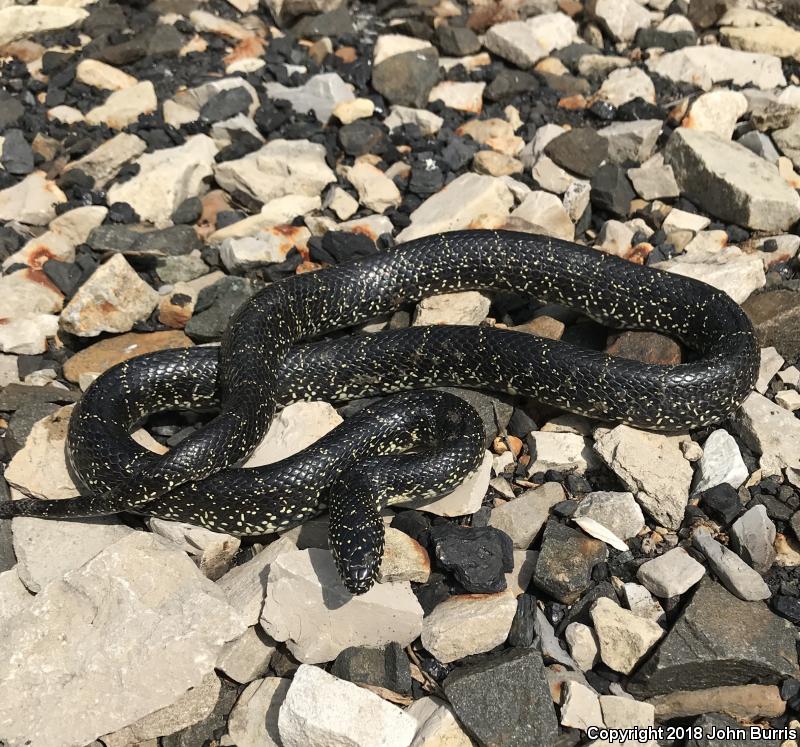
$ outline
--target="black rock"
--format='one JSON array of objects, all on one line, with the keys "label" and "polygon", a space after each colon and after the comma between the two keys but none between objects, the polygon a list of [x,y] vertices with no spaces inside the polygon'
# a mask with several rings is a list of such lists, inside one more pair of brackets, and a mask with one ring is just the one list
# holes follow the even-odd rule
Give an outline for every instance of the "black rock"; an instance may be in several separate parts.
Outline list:
[{"label": "black rock", "polygon": [[730,593],[706,576],[696,588],[694,595],[656,651],[637,671],[627,688],[637,699],[680,690],[697,690],[715,687],[745,684],[776,684],[787,677],[795,677],[799,675],[794,628],[790,622],[774,614],[761,602],[745,602]]},{"label": "black rock", "polygon": [[772,608],[776,613],[785,618],[795,625],[800,626],[800,599],[783,595],[779,595],[772,598],[771,603]]},{"label": "black rock", "polygon": [[46,51],[43,55],[41,60],[42,64],[41,70],[44,75],[51,76],[59,72],[73,59],[74,55],[66,52]]},{"label": "black rock", "polygon": [[30,386],[22,384],[11,383],[0,389],[0,412],[6,412],[13,411],[34,403],[56,403],[62,405],[76,402],[80,397],[80,393],[74,391],[53,386]]},{"label": "black rock", "polygon": [[608,141],[591,128],[576,128],[558,136],[548,143],[544,152],[557,164],[566,170],[584,177],[592,177],[606,158],[608,153]]},{"label": "black rock", "polygon": [[465,666],[452,672],[443,683],[444,691],[460,722],[480,744],[511,745],[518,747],[554,747],[559,734],[558,723],[541,655],[537,650],[517,648],[510,650],[479,664]]},{"label": "black rock", "polygon": [[430,614],[436,606],[450,597],[450,590],[443,574],[439,573],[432,573],[427,582],[416,587],[414,591],[418,601],[423,610],[424,615]]},{"label": "black rock", "polygon": [[520,70],[504,68],[499,73],[484,90],[484,98],[490,101],[502,101],[520,95],[535,95],[539,90],[539,81],[535,76]]},{"label": "black rock", "polygon": [[131,224],[139,222],[139,216],[130,204],[123,202],[117,202],[109,206],[109,210],[106,218],[110,223],[125,224]]},{"label": "black rock", "polygon": [[208,342],[218,340],[222,335],[231,317],[240,306],[251,297],[255,291],[246,279],[237,277],[224,277],[212,285],[205,288],[200,291],[195,307],[195,312],[187,324],[184,332],[192,338],[200,342]]},{"label": "black rock", "polygon": [[580,531],[551,520],[546,526],[533,580],[534,585],[551,595],[555,599],[565,604],[573,604],[591,584],[593,566],[605,561],[607,556],[606,546],[603,542],[591,538]]},{"label": "black rock", "polygon": [[50,415],[60,409],[59,405],[43,401],[32,401],[18,408],[9,419],[4,439],[8,454],[12,456],[23,447],[34,425],[40,420]]},{"label": "black rock", "polygon": [[124,253],[132,250],[141,235],[137,233],[119,225],[102,225],[92,229],[87,239],[87,244],[94,250],[100,252],[111,252]]},{"label": "black rock", "polygon": [[347,2],[332,11],[316,15],[304,15],[291,29],[291,33],[298,38],[314,39],[325,36],[333,38],[355,33],[355,28],[350,14],[347,7]]},{"label": "black rock", "polygon": [[723,483],[700,493],[700,506],[707,515],[723,526],[729,526],[745,511],[737,492],[730,484]]},{"label": "black rock", "polygon": [[431,526],[431,520],[427,514],[411,509],[398,512],[393,518],[390,525],[391,527],[403,532],[424,546],[427,544],[427,533]]},{"label": "black rock", "polygon": [[31,173],[34,169],[34,155],[31,147],[20,129],[9,129],[5,134],[0,161],[8,173],[16,175],[25,175]]},{"label": "black rock", "polygon": [[263,141],[252,133],[242,130],[235,130],[230,133],[231,137],[231,142],[220,150],[214,158],[217,163],[241,158],[250,153],[260,149],[263,145]]},{"label": "black rock", "polygon": [[188,254],[195,250],[200,250],[204,244],[191,226],[181,225],[176,225],[163,229],[141,234],[131,249],[136,252],[153,253],[175,256]]},{"label": "black rock", "polygon": [[481,148],[474,140],[465,138],[453,137],[449,141],[441,153],[441,157],[452,172],[460,172],[472,159],[475,153]]},{"label": "black rock", "polygon": [[697,35],[692,31],[665,32],[654,28],[641,28],[637,33],[635,39],[635,45],[642,49],[648,49],[654,47],[662,48],[666,52],[674,51],[681,48],[697,44]]},{"label": "black rock", "polygon": [[627,177],[625,169],[615,164],[605,164],[598,169],[591,180],[591,203],[594,208],[607,211],[619,217],[626,217],[630,210],[630,203],[637,197]]},{"label": "black rock", "polygon": [[486,438],[484,443],[488,450],[494,438],[506,428],[513,411],[513,405],[494,396],[473,390],[454,387],[440,387],[441,390],[457,395],[468,402],[479,414],[483,422]]},{"label": "black rock", "polygon": [[380,127],[363,119],[359,119],[340,128],[338,135],[340,144],[345,153],[352,156],[360,156],[369,153],[379,154],[383,153],[388,145],[388,139],[384,130]]},{"label": "black rock", "polygon": [[[0,520],[0,573],[7,571],[14,567],[17,562],[13,547],[13,537],[11,529],[12,524],[12,520]],[[5,480],[0,477],[0,497],[4,500],[11,500],[10,491]]]},{"label": "black rock", "polygon": [[419,108],[427,104],[429,93],[439,79],[438,55],[433,48],[419,50],[398,54],[384,60],[374,67],[372,73],[372,81],[374,88],[392,104],[406,105]]},{"label": "black rock", "polygon": [[172,220],[175,225],[193,225],[198,221],[202,214],[202,200],[198,197],[190,197],[183,201],[175,210],[172,215]]},{"label": "black rock", "polygon": [[15,96],[9,94],[4,91],[0,91],[0,133],[4,132],[9,128],[15,126],[24,115],[25,109],[21,101]]},{"label": "black rock", "polygon": [[45,262],[42,269],[45,274],[66,297],[71,297],[78,287],[83,274],[81,267],[74,263],[55,260],[52,259]]},{"label": "black rock", "polygon": [[797,539],[800,540],[800,511],[796,511],[792,516],[790,520],[790,525]]},{"label": "black rock", "polygon": [[205,121],[213,123],[225,120],[247,111],[254,102],[250,93],[244,86],[223,90],[212,96],[200,109],[200,117]]},{"label": "black rock", "polygon": [[[750,728],[725,715],[719,713],[703,714],[692,723],[691,728],[699,727],[705,736],[699,737],[691,737],[686,742],[686,747],[747,747],[779,747],[781,739],[768,739],[761,737],[754,739],[749,738]],[[740,734],[743,730],[747,736],[741,739],[734,736]],[[752,727],[757,729],[756,734],[760,731],[759,727]]]},{"label": "black rock", "polygon": [[377,253],[377,248],[372,240],[368,236],[342,231],[327,231],[319,241],[309,241],[309,256],[313,261],[331,264],[338,264],[355,258],[368,256]]},{"label": "black rock", "polygon": [[431,528],[429,533],[431,549],[441,567],[453,573],[460,584],[470,593],[492,593],[505,590],[507,585],[504,574],[513,571],[513,544],[511,538],[503,532],[493,527],[462,527],[449,523]]},{"label": "black rock", "polygon": [[83,191],[89,191],[93,189],[95,185],[95,181],[93,177],[87,174],[78,168],[72,168],[58,176],[57,183],[62,190],[69,190],[72,188],[77,188]]},{"label": "black rock", "polygon": [[536,598],[524,592],[517,599],[517,609],[510,628],[508,636],[508,644],[513,647],[526,648],[532,646],[536,635],[535,625],[536,615]]},{"label": "black rock", "polygon": [[409,660],[402,647],[394,641],[382,648],[356,647],[348,647],[338,655],[331,669],[331,673],[337,677],[351,682],[367,684],[384,688],[400,693],[408,693],[411,689],[412,681]]},{"label": "black rock", "polygon": [[443,24],[438,27],[436,34],[436,43],[440,50],[446,55],[460,57],[477,53],[481,47],[481,43],[476,34],[470,28],[452,26],[448,24]]},{"label": "black rock", "polygon": [[566,74],[559,75],[545,72],[541,72],[539,77],[546,87],[554,91],[560,96],[588,95],[592,88],[586,79]]},{"label": "black rock", "polygon": [[654,119],[665,120],[666,114],[658,106],[639,97],[620,105],[616,112],[617,118],[622,121],[633,121],[647,119]]},{"label": "black rock", "polygon": [[411,178],[408,184],[408,190],[419,196],[426,197],[441,190],[444,185],[444,175],[441,169],[436,166],[429,168],[427,164],[416,161],[412,165]]}]

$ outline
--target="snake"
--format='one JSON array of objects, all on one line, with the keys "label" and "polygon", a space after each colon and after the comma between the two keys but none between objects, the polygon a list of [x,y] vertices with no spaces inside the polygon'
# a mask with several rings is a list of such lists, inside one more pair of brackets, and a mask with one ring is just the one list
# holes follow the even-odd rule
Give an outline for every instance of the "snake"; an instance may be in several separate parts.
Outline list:
[{"label": "snake", "polygon": [[[728,294],[699,280],[647,266],[563,239],[519,231],[474,229],[449,231],[416,238],[364,257],[277,280],[251,296],[232,316],[219,345],[157,351],[121,362],[104,372],[88,387],[70,416],[66,451],[82,495],[59,500],[30,496],[0,503],[0,517],[74,518],[125,512],[190,523],[241,537],[280,533],[328,510],[330,548],[343,583],[352,594],[366,593],[379,577],[385,537],[383,510],[399,502],[414,505],[446,495],[476,470],[484,457],[486,432],[481,417],[465,399],[442,387],[458,387],[526,396],[571,413],[657,432],[672,433],[712,425],[732,415],[753,388],[759,365],[759,348],[749,318]],[[690,351],[685,362],[672,365],[650,364],[496,325],[415,325],[377,332],[325,335],[361,325],[430,296],[471,290],[511,294],[538,303],[569,307],[612,330],[649,330],[671,337]],[[340,402],[378,397],[303,451],[271,464],[248,468],[244,462],[267,433],[278,408],[298,400]],[[146,449],[131,437],[132,430],[153,412],[183,409],[212,411],[212,418],[162,455]]]}]

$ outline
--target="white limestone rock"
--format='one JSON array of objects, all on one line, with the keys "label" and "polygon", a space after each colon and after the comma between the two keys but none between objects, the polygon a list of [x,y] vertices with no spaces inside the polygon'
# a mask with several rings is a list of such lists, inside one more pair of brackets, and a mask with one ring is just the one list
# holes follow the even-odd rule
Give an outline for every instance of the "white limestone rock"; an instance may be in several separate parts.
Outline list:
[{"label": "white limestone rock", "polygon": [[691,465],[684,457],[679,445],[683,437],[669,436],[638,430],[626,425],[620,425],[610,430],[598,429],[594,449],[631,492],[644,510],[663,526],[672,529],[680,527],[688,500],[689,489],[693,475]]},{"label": "white limestone rock", "polygon": [[564,433],[541,430],[533,432],[530,437],[536,444],[536,460],[529,465],[528,474],[532,475],[538,472],[553,469],[561,471],[573,471],[582,475],[586,470],[599,464],[597,457],[592,448],[591,440],[575,433]]},{"label": "white limestone rock", "polygon": [[0,45],[4,45],[17,40],[24,39],[35,34],[69,27],[80,23],[89,15],[87,11],[81,8],[65,6],[12,4],[7,7],[0,8]]},{"label": "white limestone rock", "polygon": [[103,188],[118,172],[125,164],[137,158],[145,152],[147,145],[144,140],[130,133],[120,132],[91,151],[81,158],[68,164],[65,168],[65,173],[76,167],[94,179],[96,187]]},{"label": "white limestone rock", "polygon": [[663,123],[659,120],[646,119],[629,122],[620,122],[611,124],[599,130],[598,134],[606,139],[608,143],[607,161],[620,164],[632,161],[638,163],[644,163],[651,157],[662,128]]},{"label": "white limestone rock", "polygon": [[528,490],[511,500],[492,509],[489,521],[489,525],[507,533],[512,539],[515,548],[527,549],[537,537],[549,517],[550,509],[565,498],[564,490],[559,483],[545,483],[537,488]]},{"label": "white limestone rock", "polygon": [[760,362],[758,375],[755,386],[756,391],[765,395],[771,381],[782,367],[785,361],[774,347],[768,347],[760,349]]},{"label": "white limestone rock", "polygon": [[492,454],[487,450],[479,467],[470,475],[452,492],[435,500],[415,506],[415,509],[440,516],[450,517],[471,514],[479,509],[486,494],[491,476]]},{"label": "white limestone rock", "polygon": [[778,475],[786,468],[800,469],[800,421],[791,413],[757,392],[751,392],[734,416],[734,425],[746,445],[760,455],[760,465],[763,476]]},{"label": "white limestone rock", "polygon": [[330,661],[348,646],[381,646],[394,640],[405,646],[417,637],[422,629],[422,610],[408,583],[377,584],[367,593],[354,598],[342,583],[329,551],[314,548],[281,554],[270,564],[267,586],[267,594],[261,616],[261,626],[276,641],[285,641],[292,654],[303,663],[318,663]]},{"label": "white limestone rock", "polygon": [[594,667],[599,660],[599,645],[594,631],[588,626],[579,622],[573,622],[567,626],[564,633],[571,655],[582,671],[586,672]]},{"label": "white limestone rock", "polygon": [[399,105],[393,105],[390,110],[390,113],[384,121],[385,126],[391,131],[406,124],[414,124],[418,126],[422,134],[428,136],[432,136],[436,134],[444,123],[443,119],[437,115],[424,109],[420,109]]},{"label": "white limestone rock", "polygon": [[639,584],[628,582],[623,585],[622,594],[626,606],[635,614],[660,624],[665,622],[666,618],[664,610],[660,603],[652,596],[648,589]]},{"label": "white limestone rock", "polygon": [[431,568],[430,560],[427,552],[424,547],[411,537],[399,530],[386,526],[384,538],[384,551],[378,575],[379,583],[410,581],[424,583],[429,579]]},{"label": "white limestone rock", "polygon": [[586,518],[592,519],[612,532],[621,540],[626,540],[636,536],[645,526],[644,516],[632,493],[624,492],[597,491],[588,494],[583,497],[573,515],[573,519]]},{"label": "white limestone rock", "polygon": [[247,628],[243,635],[237,639],[226,643],[220,652],[215,667],[233,680],[240,683],[248,683],[264,676],[268,671],[270,660],[275,652],[277,644],[263,632],[259,626],[255,625]]},{"label": "white limestone rock", "polygon": [[637,616],[631,612],[622,608],[610,599],[602,597],[593,604],[590,612],[599,642],[601,659],[608,666],[615,671],[628,675],[664,634],[664,630],[656,623]]},{"label": "white limestone rock", "polygon": [[136,162],[140,168],[138,173],[126,182],[114,184],[108,191],[108,202],[126,202],[132,206],[142,220],[152,222],[158,229],[172,225],[171,217],[175,209],[187,198],[198,196],[206,189],[203,180],[212,174],[217,147],[209,136],[200,134],[188,137],[183,145],[158,150],[142,155]]},{"label": "white limestone rock", "polygon": [[56,336],[58,329],[59,317],[47,314],[26,314],[10,320],[0,326],[0,352],[24,355],[33,355],[45,353],[47,349],[47,339]]},{"label": "white limestone rock", "polygon": [[83,59],[78,64],[75,71],[75,79],[86,85],[108,91],[116,91],[131,87],[137,84],[137,79],[113,66],[95,59]]},{"label": "white limestone rock", "polygon": [[692,104],[687,115],[682,122],[682,126],[687,128],[710,132],[725,140],[731,140],[737,120],[744,115],[748,108],[747,98],[740,92],[721,89],[702,94]]},{"label": "white limestone rock", "polygon": [[494,24],[485,35],[483,44],[487,49],[523,69],[531,67],[555,49],[560,49],[578,40],[577,27],[574,21],[564,13],[544,13],[523,21],[510,21]]},{"label": "white limestone rock", "polygon": [[650,70],[673,81],[690,83],[708,91],[716,83],[723,81],[732,81],[735,85],[744,87],[750,85],[763,90],[786,86],[786,81],[782,71],[780,58],[770,55],[745,52],[714,45],[685,47],[648,60],[647,65]]},{"label": "white limestone rock", "polygon": [[239,190],[264,203],[286,195],[299,195],[319,197],[327,184],[336,181],[336,177],[326,163],[324,146],[304,140],[274,139],[258,150],[242,158],[218,164],[214,170],[215,178],[222,188],[231,193]]},{"label": "white limestone rock", "polygon": [[151,533],[131,532],[61,579],[51,582],[17,617],[0,622],[0,650],[8,665],[0,675],[0,731],[11,747],[27,744],[57,744],[66,747],[80,747],[105,734],[111,733],[177,701],[189,688],[198,686],[212,669],[221,645],[242,633],[245,626],[219,590],[199,572],[186,555]]},{"label": "white limestone rock", "polygon": [[589,0],[586,7],[594,17],[599,20],[615,41],[628,42],[633,40],[638,30],[649,27],[652,17],[650,11],[634,0]]},{"label": "white limestone rock", "polygon": [[273,419],[267,433],[243,466],[249,468],[271,464],[294,454],[314,443],[344,421],[330,403],[319,401],[299,401],[284,407]]},{"label": "white limestone rock", "polygon": [[665,150],[665,161],[671,165],[683,193],[713,215],[723,220],[736,222],[746,227],[762,231],[784,231],[800,217],[800,196],[787,184],[774,167],[743,146],[724,140],[714,133],[678,127],[671,135]]},{"label": "white limestone rock", "polygon": [[111,93],[103,104],[90,110],[85,117],[88,123],[95,126],[104,124],[113,129],[120,130],[136,122],[141,115],[151,113],[156,110],[158,103],[154,87],[151,81],[144,81],[128,87],[120,89]]},{"label": "white limestone rock", "polygon": [[0,221],[17,221],[21,223],[38,226],[47,225],[55,216],[55,205],[68,201],[66,196],[54,181],[49,181],[43,171],[34,171],[17,184],[0,191]]},{"label": "white limestone rock", "polygon": [[294,87],[289,87],[277,82],[267,82],[264,87],[269,98],[288,100],[292,105],[292,109],[299,113],[313,112],[317,119],[324,124],[329,120],[335,107],[339,104],[355,100],[352,86],[348,84],[336,73],[322,73],[310,77],[307,82],[300,86]]},{"label": "white limestone rock", "polygon": [[746,563],[735,553],[714,540],[709,529],[701,526],[694,530],[692,537],[693,544],[702,551],[715,574],[727,589],[740,598],[746,601],[757,601],[769,598],[771,594],[769,588],[758,573]]},{"label": "white limestone rock", "polygon": [[264,228],[252,236],[225,239],[220,246],[220,258],[227,269],[231,271],[256,269],[272,263],[279,263],[285,261],[288,254],[294,249],[301,251],[306,249],[307,242],[311,235],[310,231],[304,226],[281,226],[274,228]]},{"label": "white limestone rock", "polygon": [[589,687],[578,682],[568,680],[562,690],[561,715],[561,726],[579,729],[583,731],[592,726],[603,727],[603,718],[597,693]]},{"label": "white limestone rock", "polygon": [[472,173],[467,173],[458,177],[437,193],[425,200],[410,216],[411,223],[396,236],[399,243],[426,235],[471,227],[497,227],[504,222],[514,204],[514,196],[502,178]]},{"label": "white limestone rock", "polygon": [[642,70],[636,67],[616,69],[606,77],[597,93],[597,97],[618,107],[636,98],[641,98],[651,103],[655,103],[656,96],[655,87],[649,76]]},{"label": "white limestone rock", "polygon": [[765,505],[759,504],[748,510],[732,524],[730,531],[731,544],[734,550],[757,571],[762,574],[767,572],[774,563],[776,555],[774,547],[776,532],[776,526],[769,517]]},{"label": "white limestone rock", "polygon": [[477,595],[469,594],[452,596],[437,605],[423,621],[421,639],[423,646],[440,661],[447,663],[471,655],[491,650],[507,638],[517,607],[516,599],[508,590],[494,594]]},{"label": "white limestone rock", "polygon": [[449,704],[433,696],[427,696],[416,700],[406,709],[405,713],[413,717],[417,723],[417,729],[410,747],[472,747],[473,743],[461,726]]},{"label": "white limestone rock", "polygon": [[698,493],[726,482],[736,489],[749,477],[749,472],[743,460],[738,446],[734,438],[725,429],[717,429],[710,434],[703,445],[703,454],[697,463],[697,472],[695,476],[695,482],[692,492]]},{"label": "white limestone rock", "polygon": [[411,326],[424,326],[438,324],[476,325],[486,319],[492,300],[485,294],[478,291],[461,291],[451,293],[435,295],[423,299],[417,304]]},{"label": "white limestone rock", "polygon": [[637,572],[637,578],[645,587],[657,597],[670,598],[684,593],[701,580],[705,573],[705,567],[693,558],[683,548],[677,547],[652,560],[647,561],[640,566]]},{"label": "white limestone rock", "polygon": [[329,747],[336,744],[345,747],[369,747],[380,744],[386,747],[409,747],[417,728],[417,720],[377,695],[352,683],[337,678],[318,667],[303,664],[297,670],[279,712],[278,724],[282,747]]},{"label": "white limestone rock", "polygon": [[241,539],[224,533],[212,531],[200,526],[154,518],[149,518],[148,525],[153,532],[169,540],[193,557],[201,571],[210,579],[216,580],[226,573],[241,543]]},{"label": "white limestone rock", "polygon": [[122,254],[115,254],[97,269],[79,289],[61,313],[60,324],[64,330],[81,337],[90,337],[106,332],[126,332],[131,330],[136,322],[147,318],[158,304],[159,294],[138,276]]},{"label": "white limestone rock", "polygon": [[538,190],[529,193],[518,206],[512,211],[511,216],[523,219],[536,226],[541,227],[543,234],[570,241],[574,240],[575,227],[561,200],[549,192]]},{"label": "white limestone rock", "polygon": [[281,747],[281,740],[278,728],[278,715],[285,700],[292,681],[282,677],[266,677],[249,684],[241,694],[230,714],[228,721],[228,732],[237,747]]},{"label": "white limestone rock", "polygon": [[374,166],[362,161],[347,170],[347,178],[357,191],[360,203],[374,212],[381,213],[392,207],[397,207],[402,201],[402,195],[393,181],[383,172]]}]

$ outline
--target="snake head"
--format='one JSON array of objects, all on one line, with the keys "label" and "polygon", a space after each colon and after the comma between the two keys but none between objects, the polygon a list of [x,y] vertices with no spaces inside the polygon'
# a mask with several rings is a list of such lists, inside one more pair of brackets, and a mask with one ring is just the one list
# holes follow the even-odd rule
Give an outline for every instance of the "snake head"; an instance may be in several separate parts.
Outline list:
[{"label": "snake head", "polygon": [[329,544],[339,574],[346,588],[354,595],[364,594],[371,589],[377,579],[383,554],[384,544],[384,525],[379,513],[367,502],[357,499],[352,495],[345,501],[332,499],[330,506],[330,521]]}]

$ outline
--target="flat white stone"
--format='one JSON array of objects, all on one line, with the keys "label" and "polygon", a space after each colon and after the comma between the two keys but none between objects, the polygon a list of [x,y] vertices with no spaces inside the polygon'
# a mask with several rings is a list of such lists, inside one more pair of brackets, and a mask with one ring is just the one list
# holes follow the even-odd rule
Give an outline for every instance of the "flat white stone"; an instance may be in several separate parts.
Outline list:
[{"label": "flat white stone", "polygon": [[483,43],[488,50],[524,69],[532,66],[555,49],[560,49],[578,40],[577,27],[574,21],[564,13],[544,13],[523,21],[510,21],[494,24],[485,35]]},{"label": "flat white stone", "polygon": [[571,655],[582,671],[586,672],[594,667],[599,660],[599,647],[595,633],[589,626],[578,622],[573,622],[568,625],[564,633]]},{"label": "flat white stone", "polygon": [[755,388],[760,394],[765,394],[771,381],[782,367],[785,362],[783,358],[774,347],[761,348],[760,355],[760,363],[758,377],[756,381]]},{"label": "flat white stone", "polygon": [[57,334],[59,323],[59,317],[47,314],[26,314],[13,319],[0,326],[0,352],[24,355],[33,355],[45,353],[47,349],[47,338],[53,337]]},{"label": "flat white stone", "polygon": [[402,201],[402,195],[392,179],[374,166],[365,162],[360,162],[347,170],[347,178],[353,186],[357,190],[361,204],[377,213],[382,213],[392,207],[397,207]]},{"label": "flat white stone", "polygon": [[319,74],[311,77],[305,84],[295,87],[289,87],[277,82],[267,82],[264,87],[269,98],[288,100],[292,105],[292,109],[299,113],[313,112],[316,117],[320,122],[325,123],[330,119],[334,109],[338,104],[355,100],[352,86],[346,83],[338,74],[333,72]]},{"label": "flat white stone", "polygon": [[725,429],[717,429],[710,434],[703,445],[703,456],[698,460],[696,480],[692,493],[698,493],[726,482],[736,489],[749,477],[749,472],[742,458],[738,445],[733,437]]},{"label": "flat white stone", "polygon": [[634,0],[589,0],[586,7],[592,15],[601,21],[603,25],[610,33],[615,41],[629,42],[633,40],[638,30],[649,27],[652,17],[650,12],[639,3]]},{"label": "flat white stone", "polygon": [[519,206],[512,211],[511,216],[521,218],[544,229],[545,234],[570,241],[574,240],[575,227],[561,200],[551,193],[543,191],[533,191],[524,198]]},{"label": "flat white stone", "polygon": [[759,504],[751,508],[735,521],[731,527],[730,534],[731,544],[734,550],[756,570],[760,573],[766,573],[771,567],[775,560],[776,553],[774,547],[776,532],[776,526],[769,517],[765,505]]},{"label": "flat white stone", "polygon": [[740,598],[746,601],[756,601],[769,598],[771,594],[769,588],[759,574],[735,553],[714,540],[709,529],[705,527],[699,527],[692,533],[692,540],[694,545],[703,552],[715,574],[727,589]]},{"label": "flat white stone", "polygon": [[660,604],[645,587],[639,584],[628,582],[623,585],[622,593],[626,606],[635,614],[658,623],[664,623],[666,619],[664,610]]},{"label": "flat white stone", "polygon": [[472,747],[473,743],[469,736],[464,731],[448,703],[433,696],[427,696],[416,700],[406,709],[405,713],[413,717],[417,722],[417,729],[410,747]]},{"label": "flat white stone", "polygon": [[600,727],[604,725],[599,699],[597,693],[589,687],[578,682],[568,681],[562,690],[561,717],[561,726],[576,728],[584,731],[591,726]]},{"label": "flat white stone", "polygon": [[677,547],[660,556],[641,565],[637,572],[637,578],[645,587],[657,597],[668,598],[682,594],[698,583],[705,574],[705,567],[693,558],[683,548]]},{"label": "flat white stone", "polygon": [[651,103],[655,103],[655,87],[649,76],[642,70],[635,67],[614,70],[605,79],[597,93],[598,97],[618,107],[627,102],[639,97]]},{"label": "flat white stone", "polygon": [[139,173],[125,182],[115,184],[109,189],[108,196],[109,203],[120,201],[130,204],[142,220],[149,221],[160,229],[172,224],[171,217],[175,209],[187,198],[200,195],[206,189],[203,180],[211,175],[217,148],[210,137],[201,134],[188,137],[183,145],[143,154],[136,162],[140,168]]},{"label": "flat white stone", "polygon": [[713,45],[686,47],[647,61],[647,65],[650,70],[670,80],[689,83],[709,91],[716,82],[731,81],[738,86],[752,85],[759,89],[766,90],[787,85],[782,71],[780,58],[771,55],[751,53]]},{"label": "flat white stone", "polygon": [[230,714],[228,721],[228,732],[237,747],[281,747],[281,741],[278,729],[278,715],[285,700],[292,681],[282,677],[267,677],[251,683],[241,694]]},{"label": "flat white stone", "polygon": [[409,36],[400,34],[381,34],[376,41],[373,50],[373,67],[378,65],[385,60],[396,55],[419,50],[431,48],[433,45],[429,42]]},{"label": "flat white stone", "polygon": [[366,593],[355,597],[350,594],[341,582],[333,560],[328,550],[313,549],[282,553],[270,564],[267,586],[267,594],[261,616],[261,624],[265,631],[277,641],[285,641],[292,654],[303,663],[317,663],[331,661],[345,648],[358,645],[378,647],[395,640],[404,646],[415,639],[422,629],[422,610],[408,583],[377,584]]},{"label": "flat white stone", "polygon": [[701,95],[694,101],[682,123],[683,127],[711,132],[726,140],[730,140],[732,136],[736,122],[748,110],[748,103],[746,97],[738,91],[716,90]]},{"label": "flat white stone", "polygon": [[438,604],[430,614],[425,617],[422,628],[421,639],[423,646],[440,661],[447,663],[471,655],[491,650],[506,639],[517,607],[516,598],[507,591],[494,594],[478,595],[455,595]]},{"label": "flat white stone", "polygon": [[424,109],[418,109],[410,107],[398,105],[392,105],[389,116],[383,121],[385,125],[390,131],[406,124],[414,124],[419,127],[423,135],[430,136],[435,135],[444,123],[444,119],[437,115]]},{"label": "flat white stone", "polygon": [[250,626],[239,639],[227,642],[221,651],[216,663],[215,668],[223,672],[230,678],[239,683],[248,683],[263,676],[267,673],[271,657],[276,652],[276,643],[257,626]]},{"label": "flat white stone", "polygon": [[507,533],[512,539],[514,546],[519,549],[527,549],[539,534],[549,516],[551,508],[565,498],[564,489],[557,483],[546,483],[537,488],[527,490],[512,500],[492,509],[489,525]]},{"label": "flat white stone", "polygon": [[[0,277],[0,316],[6,320],[23,317],[34,314],[40,314],[59,313],[63,304],[63,296],[52,287],[43,285],[40,281],[39,267],[35,273],[24,270]],[[17,256],[17,260],[25,260],[25,255]],[[21,251],[15,255],[21,255]]]},{"label": "flat white stone", "polygon": [[65,172],[73,168],[77,168],[93,178],[96,186],[102,188],[115,176],[121,167],[144,153],[147,147],[145,141],[135,135],[124,132],[120,132],[81,158],[65,167]]},{"label": "flat white stone", "polygon": [[531,436],[536,445],[536,460],[530,466],[528,470],[529,475],[553,469],[563,471],[574,471],[581,475],[588,469],[598,464],[597,457],[592,449],[591,440],[574,433],[564,433],[542,431],[534,431]]},{"label": "flat white stone", "polygon": [[645,526],[644,516],[632,493],[626,492],[599,491],[590,493],[583,497],[573,515],[575,519],[585,517],[592,519],[612,532],[621,540],[626,540],[636,536]]},{"label": "flat white stone", "polygon": [[0,221],[17,221],[21,223],[40,226],[48,224],[55,216],[55,205],[68,201],[66,196],[54,181],[49,181],[43,171],[35,171],[16,184],[0,191]]},{"label": "flat white stone", "polygon": [[757,392],[751,392],[734,416],[734,424],[740,436],[748,447],[761,454],[760,461],[763,476],[778,475],[786,468],[800,469],[800,421],[791,413]]},{"label": "flat white stone", "polygon": [[89,86],[112,91],[120,90],[131,87],[137,84],[137,79],[113,66],[97,60],[89,59],[83,59],[76,67],[75,76],[77,80]]},{"label": "flat white stone", "polygon": [[25,6],[16,4],[0,9],[0,45],[5,45],[11,42],[28,37],[34,34],[68,27],[78,24],[88,16],[88,12],[80,8],[66,7],[60,7],[49,5],[29,5]]},{"label": "flat white stone", "polygon": [[688,499],[693,472],[690,464],[684,457],[680,448],[681,437],[669,436],[643,431],[623,424],[607,431],[599,431],[594,444],[594,449],[631,492],[644,510],[663,526],[674,530],[680,526]]},{"label": "flat white stone", "polygon": [[244,625],[218,589],[200,573],[186,555],[150,533],[131,532],[61,579],[49,583],[17,617],[0,622],[2,658],[9,664],[0,675],[0,729],[9,745],[50,744],[78,747],[124,727],[172,703],[211,672],[222,644],[244,632]]},{"label": "flat white stone", "polygon": [[91,125],[97,125],[104,124],[113,129],[121,129],[136,122],[141,115],[152,113],[157,107],[158,103],[154,87],[151,81],[144,81],[112,92],[103,104],[90,110],[86,115],[86,121]]},{"label": "flat white stone", "polygon": [[593,604],[590,612],[599,642],[602,661],[613,670],[625,674],[630,673],[655,644],[664,635],[664,631],[658,624],[637,616],[631,612],[622,608],[610,599],[602,597]]},{"label": "flat white stone", "polygon": [[412,322],[412,326],[423,326],[441,324],[477,325],[486,319],[492,300],[485,294],[478,291],[460,291],[451,293],[430,296],[420,301],[416,308]]},{"label": "flat white stone", "polygon": [[429,102],[440,100],[447,106],[454,109],[467,112],[480,113],[482,109],[483,97],[483,92],[486,86],[486,82],[470,82],[442,81],[434,86],[431,90],[428,98]]},{"label": "flat white stone", "polygon": [[417,728],[417,722],[415,718],[371,692],[354,684],[337,678],[318,667],[303,664],[297,669],[279,712],[278,724],[282,747],[330,747],[335,744],[344,747],[371,747],[379,744],[385,747],[409,747]]}]

